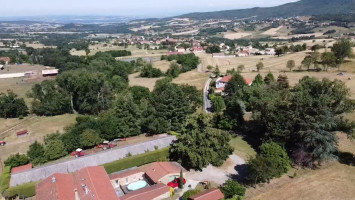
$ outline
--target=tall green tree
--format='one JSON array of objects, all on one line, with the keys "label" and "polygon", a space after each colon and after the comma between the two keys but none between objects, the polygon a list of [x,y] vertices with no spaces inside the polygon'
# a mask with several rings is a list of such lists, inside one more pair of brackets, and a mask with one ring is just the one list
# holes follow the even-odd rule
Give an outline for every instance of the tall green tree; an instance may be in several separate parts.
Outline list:
[{"label": "tall green tree", "polygon": [[220,188],[222,192],[224,195],[224,197],[228,199],[239,196],[239,197],[243,197],[245,195],[246,189],[245,187],[241,185],[237,182],[233,180],[229,179],[220,187]]},{"label": "tall green tree", "polygon": [[239,92],[241,92],[244,87],[247,86],[244,79],[241,75],[237,73],[238,74],[233,75],[233,76],[226,86],[224,92],[229,96],[237,94]]},{"label": "tall green tree", "polygon": [[338,41],[333,45],[332,50],[333,53],[336,59],[337,64],[339,64],[343,63],[345,58],[348,57],[350,57],[352,53],[352,49],[353,45],[349,39],[343,39],[339,41]]},{"label": "tall green tree", "polygon": [[256,66],[258,73],[262,68],[263,70],[264,66],[263,62],[258,62]]},{"label": "tall green tree", "polygon": [[86,129],[80,136],[80,143],[82,146],[82,148],[90,148],[95,146],[101,143],[102,141],[102,140],[97,132],[93,130],[89,129]]},{"label": "tall green tree", "polygon": [[33,165],[41,164],[46,162],[46,159],[44,155],[44,146],[40,143],[36,141],[29,146],[29,150],[27,151],[27,155],[31,163],[35,164]]},{"label": "tall green tree", "polygon": [[290,69],[291,72],[294,67],[295,69],[295,61],[293,60],[288,60],[287,63],[286,67]]},{"label": "tall green tree", "polygon": [[309,70],[311,65],[312,65],[314,61],[313,60],[312,56],[308,55],[309,56],[306,56],[303,60],[301,64],[307,68],[307,70]]},{"label": "tall green tree", "polygon": [[219,113],[223,112],[223,111],[226,107],[226,105],[225,105],[223,97],[219,96],[213,96],[215,97],[211,98],[212,107],[214,112]]},{"label": "tall green tree", "polygon": [[40,115],[50,116],[63,114],[72,112],[69,94],[66,91],[59,87],[55,80],[45,80],[39,84],[35,84],[32,88],[28,95],[29,97],[33,98],[32,105],[32,110],[35,114]]},{"label": "tall green tree", "polygon": [[24,165],[29,163],[29,160],[27,156],[23,154],[17,154],[19,153],[11,155],[4,161],[5,166],[11,166],[11,168]]},{"label": "tall green tree", "polygon": [[265,84],[269,85],[275,82],[276,82],[274,75],[270,72],[265,76],[264,80]]},{"label": "tall green tree", "polygon": [[336,59],[335,55],[331,52],[326,52],[322,53],[321,57],[321,61],[323,66],[326,71],[328,71],[328,68],[331,67],[335,67],[336,65]]},{"label": "tall green tree", "polygon": [[143,130],[148,132],[152,134],[160,133],[164,133],[170,130],[180,132],[182,127],[186,122],[188,115],[192,114],[196,109],[199,104],[200,100],[200,94],[196,88],[192,87],[182,86],[175,84],[169,83],[155,88],[150,99],[148,110],[143,113]]},{"label": "tall green tree", "polygon": [[52,140],[45,146],[45,150],[44,155],[49,160],[55,160],[64,156],[67,155],[67,150],[66,150],[64,145],[62,141],[60,140]]},{"label": "tall green tree", "polygon": [[183,166],[188,169],[192,169],[201,170],[209,164],[216,166],[222,165],[223,163],[233,151],[233,148],[229,145],[230,136],[227,132],[220,130],[212,128],[211,127],[208,116],[201,114],[192,117],[184,128],[182,134],[178,138],[178,140],[173,143],[170,149],[170,153],[171,159],[178,161]]},{"label": "tall green tree", "polygon": [[252,86],[262,86],[260,85],[264,84],[263,77],[259,74],[254,78],[254,82],[253,80]]}]

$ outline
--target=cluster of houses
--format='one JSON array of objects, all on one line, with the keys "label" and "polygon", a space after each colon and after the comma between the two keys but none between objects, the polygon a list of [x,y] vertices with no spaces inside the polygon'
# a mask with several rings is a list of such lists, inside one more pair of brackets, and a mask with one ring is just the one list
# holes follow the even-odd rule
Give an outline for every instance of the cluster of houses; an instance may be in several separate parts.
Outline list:
[{"label": "cluster of houses", "polygon": [[[36,184],[36,200],[122,200],[160,200],[169,199],[174,193],[174,189],[167,184],[174,180],[182,174],[185,175],[187,171],[176,162],[156,162],[137,168],[137,167],[125,170],[108,175],[103,166],[93,166],[84,168],[72,173],[65,174],[61,173],[55,173],[40,182]],[[219,189],[210,189],[189,198],[192,200],[222,200],[224,197]]]}]

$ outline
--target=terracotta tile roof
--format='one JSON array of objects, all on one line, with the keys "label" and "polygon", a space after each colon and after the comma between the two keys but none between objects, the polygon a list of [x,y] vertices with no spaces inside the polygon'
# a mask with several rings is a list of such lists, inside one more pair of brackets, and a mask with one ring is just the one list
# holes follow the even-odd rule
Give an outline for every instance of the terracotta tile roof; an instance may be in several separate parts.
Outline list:
[{"label": "terracotta tile roof", "polygon": [[105,170],[102,166],[96,166],[94,167],[87,167],[80,170],[74,173],[73,177],[79,194],[80,200],[115,200],[119,200],[112,185],[109,180],[109,178]]},{"label": "terracotta tile roof", "polygon": [[109,180],[108,176],[106,172],[102,166],[96,166],[94,167],[87,167],[80,170],[72,174],[55,174],[45,179],[36,185],[36,200],[75,200],[75,188],[77,191],[78,197],[82,200],[119,200],[114,189]]},{"label": "terracotta tile roof", "polygon": [[224,198],[224,196],[222,192],[218,189],[208,189],[210,190],[206,190],[198,194],[191,197],[189,198],[192,200],[220,200]]},{"label": "terracotta tile roof", "polygon": [[[218,81],[220,82],[227,83],[231,80],[232,76],[230,75],[226,76],[223,77],[223,78]],[[253,81],[250,79],[249,78],[243,77],[246,84],[248,85],[252,84]]]},{"label": "terracotta tile roof", "polygon": [[6,62],[10,62],[12,60],[8,57],[0,57],[0,60]]},{"label": "terracotta tile roof", "polygon": [[74,188],[75,188],[73,177],[71,174],[62,174],[56,173],[40,182],[40,183],[36,184],[36,200],[74,200],[75,198]]},{"label": "terracotta tile roof", "polygon": [[160,179],[169,174],[181,173],[180,172],[182,169],[184,173],[186,170],[176,162],[155,162],[147,168],[145,172],[150,179],[156,183],[158,183]]},{"label": "terracotta tile roof", "polygon": [[28,170],[32,169],[32,165],[30,162],[29,164],[21,166],[15,167],[11,169],[11,174],[13,174]]},{"label": "terracotta tile roof", "polygon": [[223,78],[218,81],[220,82],[227,83],[231,80],[232,76],[230,75],[226,76],[223,77]]},{"label": "terracotta tile roof", "polygon": [[247,85],[251,85],[253,81],[251,79],[244,77],[244,80]]},{"label": "terracotta tile roof", "polygon": [[109,175],[110,180],[118,179],[130,176],[136,174],[140,173],[144,173],[143,171],[138,168],[134,169],[133,169],[121,172],[115,173]]},{"label": "terracotta tile roof", "polygon": [[155,199],[155,198],[167,193],[170,192],[170,187],[162,183],[161,183],[148,187],[138,190],[132,192],[122,197],[121,196],[121,200],[150,200]]}]

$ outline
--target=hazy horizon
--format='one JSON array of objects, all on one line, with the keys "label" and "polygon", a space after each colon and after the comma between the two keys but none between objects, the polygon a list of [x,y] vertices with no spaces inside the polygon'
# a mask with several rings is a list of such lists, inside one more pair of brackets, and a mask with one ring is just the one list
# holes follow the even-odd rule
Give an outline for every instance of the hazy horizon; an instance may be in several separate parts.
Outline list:
[{"label": "hazy horizon", "polygon": [[172,2],[168,2],[161,0],[132,0],[127,2],[121,3],[114,0],[63,0],[59,1],[37,0],[28,1],[24,0],[13,0],[2,4],[2,10],[0,17],[11,17],[34,16],[115,16],[138,17],[164,17],[178,15],[193,12],[205,12],[222,10],[237,9],[256,7],[268,7],[296,1],[297,0],[271,0],[266,2],[262,0],[256,0],[248,2],[235,2],[235,0],[221,0],[217,2],[214,0],[183,0]]}]

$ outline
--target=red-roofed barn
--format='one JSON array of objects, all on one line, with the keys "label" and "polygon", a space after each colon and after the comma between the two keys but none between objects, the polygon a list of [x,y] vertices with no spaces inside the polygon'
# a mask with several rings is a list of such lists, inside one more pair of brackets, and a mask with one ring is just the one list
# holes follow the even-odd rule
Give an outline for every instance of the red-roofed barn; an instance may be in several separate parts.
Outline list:
[{"label": "red-roofed barn", "polygon": [[220,200],[224,198],[224,196],[222,192],[218,189],[208,189],[210,190],[206,190],[200,193],[189,198],[191,200]]}]

